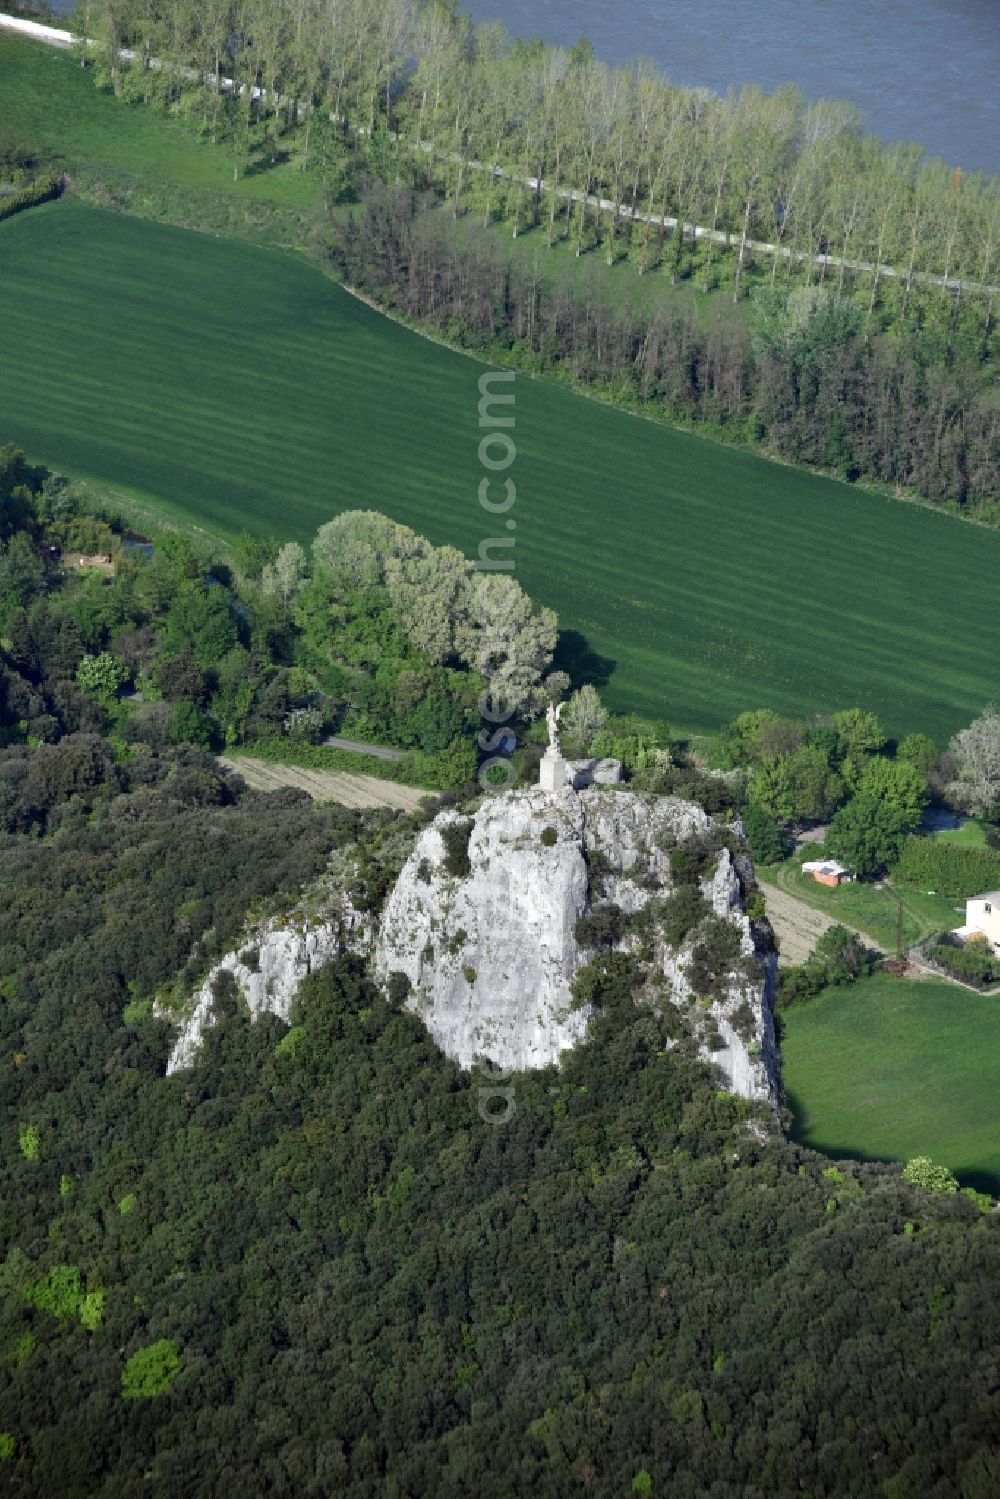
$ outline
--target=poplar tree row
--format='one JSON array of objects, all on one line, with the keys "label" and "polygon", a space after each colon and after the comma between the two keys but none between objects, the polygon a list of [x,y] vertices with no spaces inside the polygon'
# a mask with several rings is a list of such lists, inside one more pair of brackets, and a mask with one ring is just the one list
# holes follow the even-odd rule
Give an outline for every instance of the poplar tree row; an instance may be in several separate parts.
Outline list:
[{"label": "poplar tree row", "polygon": [[[77,33],[96,39],[98,67],[117,93],[174,99],[195,81],[207,130],[232,139],[237,163],[253,129],[265,129],[275,158],[294,134],[302,165],[308,166],[315,122],[333,120],[346,152],[360,139],[385,138],[417,155],[417,172],[461,209],[473,206],[486,221],[504,218],[516,233],[539,227],[550,244],[565,238],[579,251],[600,246],[611,262],[627,248],[642,272],[683,253],[699,225],[705,278],[724,249],[712,235],[728,235],[735,254],[734,294],[754,253],[779,279],[802,257],[829,256],[865,267],[810,263],[810,275],[829,284],[860,273],[873,304],[887,278],[902,285],[904,305],[917,279],[932,276],[989,286],[999,281],[1000,201],[996,180],[930,159],[917,144],[884,145],[865,132],[855,107],[839,100],[807,103],[793,85],[768,94],[750,86],[722,98],[704,89],[675,87],[647,60],[614,69],[596,58],[585,40],[568,49],[515,39],[498,23],[475,27],[445,0],[80,0],[74,21]],[[233,79],[239,92],[201,86],[204,80]],[[136,54],[127,66],[119,56],[124,47]],[[778,254],[753,248],[752,241],[776,247]]]}]

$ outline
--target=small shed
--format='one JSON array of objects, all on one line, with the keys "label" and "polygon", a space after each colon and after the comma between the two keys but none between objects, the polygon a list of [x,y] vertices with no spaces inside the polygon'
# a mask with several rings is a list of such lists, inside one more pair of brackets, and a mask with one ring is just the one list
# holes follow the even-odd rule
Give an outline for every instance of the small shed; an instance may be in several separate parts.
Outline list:
[{"label": "small shed", "polygon": [[807,861],[802,864],[802,870],[804,874],[811,874],[815,881],[827,886],[836,887],[842,883],[851,881],[854,877],[845,867],[832,859]]}]

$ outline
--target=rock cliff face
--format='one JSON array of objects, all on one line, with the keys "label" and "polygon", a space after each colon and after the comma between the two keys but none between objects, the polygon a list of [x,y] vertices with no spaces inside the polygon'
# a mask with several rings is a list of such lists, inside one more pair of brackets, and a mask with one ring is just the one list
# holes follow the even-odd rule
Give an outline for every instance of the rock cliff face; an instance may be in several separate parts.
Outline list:
[{"label": "rock cliff face", "polygon": [[373,934],[371,919],[355,911],[347,896],[338,891],[328,890],[315,897],[308,910],[272,919],[249,931],[239,948],[227,954],[209,973],[194,997],[193,1007],[172,1050],[167,1069],[168,1074],[192,1064],[205,1029],[214,1023],[215,1000],[214,985],[227,972],[231,974],[254,1020],[267,1011],[288,1020],[298,986],[308,974],[348,949],[361,952],[370,950]]},{"label": "rock cliff face", "polygon": [[[587,867],[584,856],[584,800],[570,789],[554,792],[538,790],[489,797],[478,810],[468,843],[470,874],[460,879],[447,873],[444,831],[463,822],[456,813],[445,812],[422,834],[387,903],[376,948],[376,971],[382,976],[401,970],[413,984],[412,1004],[443,1051],[467,1067],[483,1055],[508,1068],[539,1067],[556,1059],[561,1051],[583,1039],[587,1016],[569,1010],[569,985],[580,960],[573,927],[587,905]],[[542,831],[553,826],[557,840],[550,848],[540,843]]]},{"label": "rock cliff face", "polygon": [[[376,942],[375,963],[380,977],[402,971],[413,985],[409,1005],[422,1017],[441,1049],[467,1067],[483,1056],[509,1071],[555,1063],[563,1051],[584,1038],[588,1011],[571,1008],[570,982],[593,953],[581,948],[575,934],[577,920],[595,904],[613,904],[629,916],[672,890],[669,847],[711,827],[709,816],[692,803],[594,787],[582,791],[533,789],[508,792],[482,802],[468,832],[468,872],[449,873],[449,832],[464,822],[457,812],[444,812],[422,833],[387,903]],[[687,971],[694,939],[674,951],[651,922],[654,966],[666,976],[674,1002],[692,1010],[693,1029],[706,1037],[705,1049],[731,1089],[751,1099],[776,1100],[777,1058],[770,1003],[774,972],[773,954],[756,954],[749,921],[742,910],[738,873],[729,849],[722,848],[702,889],[715,914],[735,927],[743,959],[760,958],[761,977],[732,979],[721,998],[698,1009]]]},{"label": "rock cliff face", "polygon": [[[714,831],[710,817],[693,803],[593,785],[583,790],[528,788],[484,798],[471,818],[447,809],[422,831],[393,888],[377,928],[332,883],[306,908],[258,926],[212,970],[202,985],[170,1059],[169,1071],[190,1065],[215,1009],[214,984],[227,969],[254,1016],[271,1011],[287,1021],[298,985],[309,972],[347,949],[372,955],[378,978],[404,973],[412,985],[407,1004],[422,1018],[441,1050],[467,1068],[486,1058],[508,1072],[552,1064],[585,1037],[590,1011],[572,1006],[572,978],[595,954],[576,937],[579,917],[611,905],[630,917],[672,892],[671,849]],[[777,1101],[778,1065],[771,1006],[776,960],[772,951],[758,951],[742,902],[738,862],[743,858],[736,828],[726,844],[717,838],[701,867],[700,892],[715,918],[726,924],[732,961],[710,999],[696,992],[690,969],[701,926],[675,948],[667,943],[655,904],[643,934],[625,935],[623,946],[642,955],[650,1002],[666,997],[682,1011],[705,1056],[717,1066],[724,1086],[752,1100]]]}]

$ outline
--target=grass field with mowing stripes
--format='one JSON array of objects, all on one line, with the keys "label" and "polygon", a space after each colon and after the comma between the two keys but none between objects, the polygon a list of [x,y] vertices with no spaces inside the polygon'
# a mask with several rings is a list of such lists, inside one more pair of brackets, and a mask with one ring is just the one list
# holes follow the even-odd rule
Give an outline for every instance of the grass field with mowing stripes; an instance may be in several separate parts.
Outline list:
[{"label": "grass field with mowing stripes", "polygon": [[924,1153],[956,1172],[964,1184],[1000,1194],[1000,1118],[996,1106],[996,1058],[1000,1044],[1000,1003],[942,982],[897,980],[879,974],[845,989],[831,991],[785,1013],[782,1049],[784,1086],[794,1114],[793,1137],[831,1156],[905,1160]]},{"label": "grass field with mowing stripes", "polygon": [[242,528],[305,540],[339,509],[371,506],[473,555],[485,535],[516,535],[517,578],[613,666],[606,695],[610,706],[664,716],[680,730],[710,729],[742,709],[763,704],[793,714],[857,704],[876,710],[893,733],[921,729],[942,741],[995,695],[1000,625],[996,588],[1000,535],[915,507],[902,505],[590,402],[551,381],[517,379],[514,533],[480,509],[478,380],[484,366],[416,336],[357,302],[301,259],[62,201],[0,224],[5,358],[0,363],[0,440],[14,440],[52,467],[127,488],[171,515],[227,538]]}]

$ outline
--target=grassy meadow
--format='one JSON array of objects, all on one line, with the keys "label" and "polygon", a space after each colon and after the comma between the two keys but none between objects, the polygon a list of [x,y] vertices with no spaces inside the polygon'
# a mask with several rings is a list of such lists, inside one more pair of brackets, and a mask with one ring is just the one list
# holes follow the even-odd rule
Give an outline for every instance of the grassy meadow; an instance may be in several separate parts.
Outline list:
[{"label": "grassy meadow", "polygon": [[785,1013],[782,1049],[784,1084],[794,1116],[793,1138],[834,1157],[904,1160],[923,1153],[956,1172],[964,1184],[1000,1193],[1000,1119],[996,1107],[996,1057],[1000,1042],[1000,1001],[975,995],[956,986],[932,980],[906,981],[878,975],[844,989],[833,990]]},{"label": "grassy meadow", "polygon": [[127,105],[96,88],[92,71],[82,69],[73,54],[11,33],[0,32],[0,143],[30,144],[35,150],[50,155],[71,174],[84,169],[90,174],[135,175],[152,191],[162,185],[182,194],[185,190],[220,194],[242,203],[261,202],[276,206],[319,208],[319,193],[315,179],[302,173],[293,161],[250,172],[234,183],[232,160],[225,148],[200,139],[193,126],[140,104]]},{"label": "grassy meadow", "polygon": [[7,358],[0,363],[0,434],[55,468],[126,489],[170,516],[226,539],[242,528],[303,540],[339,509],[373,507],[474,555],[485,535],[516,535],[516,576],[602,659],[588,674],[607,679],[610,705],[667,717],[679,729],[709,729],[750,705],[799,714],[856,703],[875,709],[892,732],[922,729],[941,740],[979,711],[994,690],[1000,619],[994,603],[1000,536],[915,506],[903,505],[588,401],[553,382],[519,377],[517,388],[514,533],[478,505],[478,380],[484,366],[413,334],[359,303],[303,259],[62,200],[0,224],[0,263]]}]

